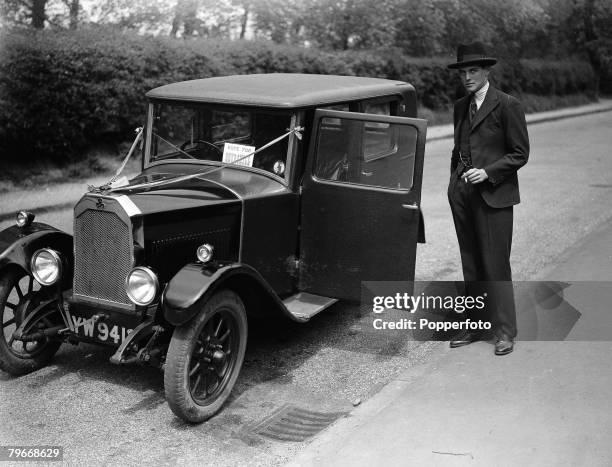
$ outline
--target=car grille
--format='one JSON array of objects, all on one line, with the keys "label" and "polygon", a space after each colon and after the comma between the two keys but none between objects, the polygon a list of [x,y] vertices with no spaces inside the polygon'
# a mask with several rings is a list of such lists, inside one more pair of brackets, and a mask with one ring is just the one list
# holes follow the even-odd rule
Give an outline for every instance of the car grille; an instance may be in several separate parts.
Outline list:
[{"label": "car grille", "polygon": [[131,305],[125,290],[125,280],[133,265],[133,250],[131,232],[131,228],[113,212],[88,209],[76,218],[74,227],[75,243],[74,293],[83,296]]}]

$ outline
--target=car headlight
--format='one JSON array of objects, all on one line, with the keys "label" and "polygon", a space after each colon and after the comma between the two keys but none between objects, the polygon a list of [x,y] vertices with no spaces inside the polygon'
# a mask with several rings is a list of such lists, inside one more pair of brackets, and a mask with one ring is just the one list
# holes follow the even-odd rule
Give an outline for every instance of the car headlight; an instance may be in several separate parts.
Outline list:
[{"label": "car headlight", "polygon": [[150,269],[146,267],[135,267],[128,275],[126,279],[126,291],[130,300],[137,305],[144,306],[148,305],[153,302],[157,294],[159,287],[158,279],[155,273]]},{"label": "car headlight", "polygon": [[196,255],[199,261],[203,262],[204,263],[208,262],[212,259],[214,250],[213,246],[209,244],[204,244],[197,248],[197,250]]},{"label": "car headlight", "polygon": [[45,248],[36,251],[32,257],[30,265],[33,276],[42,286],[49,286],[55,283],[61,278],[62,270],[62,262],[59,253],[51,249]]},{"label": "car headlight", "polygon": [[27,211],[20,211],[17,215],[16,219],[16,223],[18,227],[22,228],[31,225],[35,217],[36,216],[32,213]]}]

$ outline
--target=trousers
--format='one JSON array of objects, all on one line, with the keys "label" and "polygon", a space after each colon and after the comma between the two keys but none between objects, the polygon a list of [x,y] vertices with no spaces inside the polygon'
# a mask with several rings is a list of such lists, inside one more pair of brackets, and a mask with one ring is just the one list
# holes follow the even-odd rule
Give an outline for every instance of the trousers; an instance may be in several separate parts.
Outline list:
[{"label": "trousers", "polygon": [[485,294],[485,309],[481,311],[477,317],[490,321],[496,337],[515,338],[517,333],[516,316],[510,261],[513,225],[513,207],[497,208],[490,207],[483,199],[477,186],[465,182],[460,177],[461,166],[451,176],[448,191],[448,197],[459,245],[464,279],[466,287],[466,295],[474,296]]}]

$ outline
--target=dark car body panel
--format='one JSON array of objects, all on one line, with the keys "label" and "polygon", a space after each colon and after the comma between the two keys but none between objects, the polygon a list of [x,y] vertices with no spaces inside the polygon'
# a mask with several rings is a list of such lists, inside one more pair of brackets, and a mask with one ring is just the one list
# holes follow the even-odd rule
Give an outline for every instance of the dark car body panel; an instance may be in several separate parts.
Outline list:
[{"label": "dark car body panel", "polygon": [[[146,254],[142,263],[151,265],[160,275],[160,280],[167,281],[185,264],[196,259],[195,252],[199,244],[208,243],[215,247],[214,258],[220,261],[231,262],[240,261],[253,267],[282,295],[294,291],[295,285],[288,270],[297,252],[297,232],[299,216],[299,197],[281,183],[263,174],[246,172],[229,167],[214,167],[215,171],[204,176],[148,191],[131,193],[127,195],[141,211]],[[194,164],[164,164],[151,167],[131,183],[141,183],[143,178],[157,180],[202,171],[202,167]],[[169,248],[174,252],[170,257],[166,254]]]},{"label": "dark car body panel", "polygon": [[300,202],[298,194],[287,192],[266,197],[250,198],[245,200],[244,209],[241,261],[255,269],[281,297],[295,291],[297,274],[295,267],[295,260],[298,249],[299,208]]},{"label": "dark car body panel", "polygon": [[213,245],[215,258],[222,261],[238,261],[240,244],[241,205],[238,200],[221,204],[209,205],[198,208],[170,210],[153,214],[143,214],[144,246],[145,253],[142,264],[150,267],[158,274],[160,282],[166,282],[171,279],[182,266],[191,261],[196,260],[196,251],[199,246],[205,243]]},{"label": "dark car body panel", "polygon": [[[421,183],[425,142],[425,123],[419,120],[395,117],[378,117],[373,115],[322,110],[317,110],[315,117],[313,141],[317,140],[318,124],[323,118],[380,123],[393,122],[399,125],[412,126],[417,130],[417,138],[414,142],[414,148],[411,185],[409,189],[394,189],[340,181],[321,180],[316,177],[315,166],[317,153],[324,155],[325,148],[320,148],[311,143],[304,179],[302,196],[300,256],[300,289],[311,293],[355,301],[361,300],[361,281],[413,281],[416,256],[416,245],[421,224],[420,215]],[[371,162],[362,162],[357,168],[358,176],[364,175],[364,170],[375,172]],[[352,138],[347,153],[358,153],[364,149]],[[378,158],[374,163],[386,160]],[[386,180],[385,176],[377,182]],[[379,172],[386,174],[387,169]]]},{"label": "dark car body panel", "polygon": [[161,301],[165,320],[174,325],[180,325],[187,322],[201,310],[205,302],[214,292],[222,287],[230,287],[238,292],[247,307],[251,309],[250,313],[278,310],[290,319],[294,319],[275,292],[256,270],[246,265],[237,263],[229,264],[222,264],[216,263],[204,265],[195,263],[191,263],[183,267],[168,284],[162,296]]}]

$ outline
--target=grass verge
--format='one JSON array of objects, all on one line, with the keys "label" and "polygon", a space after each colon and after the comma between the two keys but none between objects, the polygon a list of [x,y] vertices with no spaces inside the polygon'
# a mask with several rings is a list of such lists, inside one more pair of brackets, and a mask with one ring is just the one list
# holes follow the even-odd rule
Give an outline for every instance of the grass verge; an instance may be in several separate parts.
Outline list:
[{"label": "grass verge", "polygon": [[[26,190],[37,189],[59,184],[77,181],[99,176],[107,176],[111,178],[119,167],[127,153],[131,143],[120,144],[119,149],[112,149],[108,147],[101,147],[93,148],[85,154],[81,160],[70,161],[63,164],[58,164],[45,161],[38,161],[27,166],[20,165],[19,163],[5,164],[4,170],[0,174],[0,194],[16,190]],[[133,173],[139,171],[140,163],[140,154],[136,150],[123,173]]]}]

